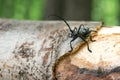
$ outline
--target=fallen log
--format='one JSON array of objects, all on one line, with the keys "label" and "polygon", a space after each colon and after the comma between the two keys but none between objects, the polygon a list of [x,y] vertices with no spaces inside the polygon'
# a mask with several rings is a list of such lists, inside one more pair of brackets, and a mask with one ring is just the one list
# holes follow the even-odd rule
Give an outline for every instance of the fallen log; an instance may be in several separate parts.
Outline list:
[{"label": "fallen log", "polygon": [[97,41],[89,43],[89,45],[92,51],[92,53],[89,53],[89,52],[86,45],[84,45],[78,50],[73,54],[68,56],[60,61],[56,68],[55,73],[56,71],[55,77],[59,80],[119,80],[120,78],[120,27],[116,27],[118,26],[114,27],[103,27],[98,31],[97,36],[96,35],[93,39]]},{"label": "fallen log", "polygon": [[[78,51],[84,42],[80,39],[75,40],[72,44],[73,44],[74,49],[72,52],[68,52],[70,49],[70,42],[71,38],[69,38],[70,31],[69,30],[67,26],[61,21],[24,21],[0,19],[0,80],[49,80],[53,79],[58,78],[56,72],[62,60],[70,55],[74,54],[77,50]],[[101,28],[102,23],[100,22],[91,22],[80,21],[76,22],[69,22],[73,30],[74,27],[79,27],[80,24],[84,24],[85,26],[90,28],[90,29],[98,31],[97,30]],[[94,54],[92,53],[87,53],[92,55]],[[79,49],[78,47],[79,45]]]}]

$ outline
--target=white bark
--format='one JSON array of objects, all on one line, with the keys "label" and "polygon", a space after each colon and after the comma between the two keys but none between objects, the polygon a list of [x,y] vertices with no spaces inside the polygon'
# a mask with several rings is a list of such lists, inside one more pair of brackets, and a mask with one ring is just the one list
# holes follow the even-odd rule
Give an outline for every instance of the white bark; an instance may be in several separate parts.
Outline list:
[{"label": "white bark", "polygon": [[[63,55],[70,50],[69,41],[72,39],[68,37],[68,36],[70,32],[69,31],[65,24],[63,22],[55,21],[39,21],[25,21],[7,20],[0,20],[0,80],[51,80],[52,78],[52,67],[55,62],[59,57]],[[75,26],[79,26],[81,23],[91,27],[93,29],[95,29],[96,26],[100,26],[102,24],[98,22],[70,22],[70,25]],[[80,42],[80,39],[79,39],[72,43],[74,47],[77,43],[78,42]]]}]

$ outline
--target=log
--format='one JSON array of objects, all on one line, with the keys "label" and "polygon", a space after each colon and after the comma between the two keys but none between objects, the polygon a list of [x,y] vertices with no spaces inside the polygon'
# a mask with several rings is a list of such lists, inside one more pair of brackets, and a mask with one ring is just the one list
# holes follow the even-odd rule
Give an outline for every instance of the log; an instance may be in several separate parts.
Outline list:
[{"label": "log", "polygon": [[92,53],[89,53],[89,52],[86,45],[84,45],[78,50],[73,54],[66,57],[61,60],[57,66],[55,70],[56,74],[55,73],[55,78],[58,80],[119,80],[120,78],[120,27],[116,27],[118,26],[114,27],[103,27],[98,31],[97,36],[96,35],[93,39],[97,41],[93,42],[90,42],[89,45],[92,51]]},{"label": "log", "polygon": [[[4,19],[0,19],[0,80],[48,80],[55,79],[56,77],[56,66],[60,64],[58,63],[66,56],[70,55],[75,52],[75,51],[81,49],[76,47],[81,45],[82,47],[83,41],[80,39],[75,40],[73,43],[72,42],[74,49],[72,52],[68,52],[70,49],[70,42],[71,38],[69,36],[70,32],[67,26],[61,21],[24,21]],[[99,30],[102,24],[101,22],[96,22],[76,21],[69,21],[68,23],[70,24],[72,29],[75,27],[77,27],[78,28],[80,24],[84,24],[86,28],[87,27],[93,30]]]}]

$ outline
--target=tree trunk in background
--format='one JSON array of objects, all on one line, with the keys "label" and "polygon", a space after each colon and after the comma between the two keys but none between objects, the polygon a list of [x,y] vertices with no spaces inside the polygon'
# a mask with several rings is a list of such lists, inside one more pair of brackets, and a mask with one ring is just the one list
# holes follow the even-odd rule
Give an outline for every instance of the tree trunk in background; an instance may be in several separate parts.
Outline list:
[{"label": "tree trunk in background", "polygon": [[[57,14],[55,15],[63,16],[63,11],[61,11],[65,9],[63,9],[64,5],[64,0],[46,0],[46,6],[45,4],[46,7],[45,8],[44,19],[48,19],[48,16],[52,14]],[[51,18],[54,19],[56,18]],[[50,18],[49,17],[49,19],[50,19]]]},{"label": "tree trunk in background", "polygon": [[65,1],[66,4],[65,9],[66,7],[65,11],[64,16],[66,16],[67,19],[74,20],[90,20],[91,10],[91,4],[92,0],[65,0],[66,2]]},{"label": "tree trunk in background", "polygon": [[[47,0],[46,7],[44,15],[44,18],[45,20],[46,18],[47,20],[49,15],[53,14],[58,15],[65,18],[65,19],[74,20],[90,20],[90,17],[91,13],[90,15],[91,11],[91,4],[92,0]],[[49,18],[50,19],[57,19],[53,17],[51,18]]]}]

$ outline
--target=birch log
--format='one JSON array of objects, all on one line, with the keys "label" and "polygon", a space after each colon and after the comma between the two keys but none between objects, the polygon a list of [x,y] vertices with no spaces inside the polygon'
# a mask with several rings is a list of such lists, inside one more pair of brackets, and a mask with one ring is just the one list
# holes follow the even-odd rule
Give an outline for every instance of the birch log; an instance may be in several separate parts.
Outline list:
[{"label": "birch log", "polygon": [[[71,39],[69,36],[70,32],[67,26],[61,21],[27,21],[7,20],[3,19],[5,20],[0,19],[0,80],[51,80],[55,75],[54,71],[56,67],[55,68],[55,63],[56,63],[60,60],[59,58],[64,55],[70,50],[70,46],[69,43]],[[79,22],[69,22],[72,28],[77,27],[79,27],[80,24],[84,24],[85,26],[91,28],[89,29],[97,30],[103,24],[100,22],[82,22],[77,21]],[[79,44],[81,41],[82,40],[78,39],[73,42],[73,47],[75,48],[77,44]]]}]

